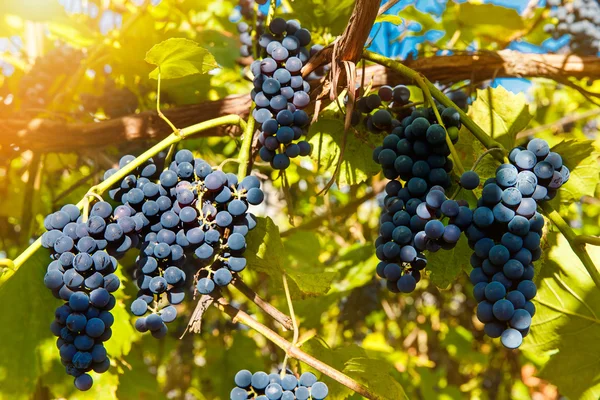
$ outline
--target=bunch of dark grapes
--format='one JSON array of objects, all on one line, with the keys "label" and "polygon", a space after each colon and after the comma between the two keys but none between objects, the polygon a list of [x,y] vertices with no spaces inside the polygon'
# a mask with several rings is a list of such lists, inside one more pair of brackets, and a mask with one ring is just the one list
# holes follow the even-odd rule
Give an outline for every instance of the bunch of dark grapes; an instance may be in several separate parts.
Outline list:
[{"label": "bunch of dark grapes", "polygon": [[[453,164],[448,157],[450,150],[446,142],[448,133],[438,122],[431,108],[406,108],[411,94],[405,86],[381,87],[378,93],[358,100],[358,110],[368,115],[365,125],[375,132],[389,132],[381,145],[374,150],[373,159],[382,166],[385,177],[391,180],[386,186],[386,195],[380,221],[380,234],[375,243],[377,256],[380,261],[377,268],[378,275],[386,280],[389,291],[411,293],[422,276],[420,272],[426,267],[427,261],[423,251],[435,251],[454,248],[460,237],[461,232],[471,224],[472,213],[469,208],[456,201],[445,198],[445,190],[451,186],[450,174]],[[454,109],[437,106],[446,127],[457,130],[460,125],[458,112]],[[391,115],[396,109],[399,115],[409,114],[400,121]],[[446,226],[440,220],[446,216],[450,219]]]},{"label": "bunch of dark grapes", "polygon": [[259,153],[263,161],[270,162],[274,169],[283,170],[289,167],[291,158],[310,155],[311,147],[307,141],[301,139],[310,121],[308,114],[302,110],[310,104],[310,85],[302,77],[301,70],[311,54],[306,47],[311,41],[310,31],[302,28],[299,21],[274,18],[269,26],[270,33],[260,35],[259,42],[263,59],[254,61],[250,67],[254,77],[254,86],[251,96],[256,105],[253,115],[256,121],[261,127],[259,141],[262,146]]},{"label": "bunch of dark grapes", "polygon": [[577,0],[567,3],[560,0],[549,0],[548,5],[552,7],[550,11],[550,17],[556,19],[556,24],[549,23],[543,28],[546,32],[551,34],[556,39],[563,35],[569,35],[571,39],[570,42],[570,48],[573,53],[586,56],[597,55],[600,51],[600,3],[596,0]]},{"label": "bunch of dark grapes", "polygon": [[[241,45],[240,48],[240,55],[243,57],[249,57],[253,56],[254,52],[259,52],[259,48],[254,39],[261,36],[265,30],[265,25],[266,15],[259,11],[256,14],[254,8],[255,0],[239,0],[240,13],[243,19],[237,23],[237,29],[240,36]],[[265,4],[269,0],[260,0],[256,2],[260,5]]]},{"label": "bunch of dark grapes", "polygon": [[114,296],[110,294],[119,288],[121,282],[115,273],[117,266],[117,259],[139,243],[139,233],[144,225],[141,216],[123,218],[106,202],[98,202],[92,207],[88,220],[84,221],[76,205],[66,205],[61,210],[46,217],[44,224],[47,230],[41,237],[42,246],[51,250],[53,260],[48,267],[43,281],[56,297],[66,302],[55,311],[55,319],[51,325],[52,333],[58,337],[57,344],[62,362],[68,374],[75,377],[75,386],[80,390],[88,390],[93,384],[91,376],[86,373],[92,370],[100,374],[109,368],[110,363],[103,343],[112,336],[111,327],[114,319],[110,311],[116,304]]},{"label": "bunch of dark grapes", "polygon": [[513,349],[520,346],[524,337],[528,334],[535,308],[532,302],[537,290],[533,281],[534,269],[532,262],[539,259],[542,253],[540,243],[544,221],[543,216],[536,211],[537,202],[551,199],[557,189],[569,179],[569,169],[563,165],[561,155],[551,152],[547,143],[540,139],[532,139],[525,148],[516,148],[511,151],[509,158],[512,163],[499,166],[495,177],[486,181],[478,205],[473,214],[473,223],[465,233],[474,252],[471,258],[472,271],[469,277],[474,286],[474,296],[478,302],[477,317],[484,325],[485,334],[493,338],[501,337],[501,341],[505,347]]},{"label": "bunch of dark grapes", "polygon": [[234,379],[236,386],[230,393],[230,400],[245,400],[249,399],[262,400],[322,400],[327,398],[328,394],[328,388],[325,383],[318,381],[315,375],[309,372],[305,372],[298,378],[290,371],[282,377],[276,373],[268,374],[264,372],[260,371],[253,374],[247,370],[241,370],[236,375]]},{"label": "bunch of dark grapes", "polygon": [[[140,176],[132,175],[125,178],[118,187],[110,192],[112,197],[124,203],[116,209],[124,215],[142,214],[144,220],[143,241],[140,254],[137,260],[136,280],[139,290],[137,298],[131,305],[132,314],[141,317],[136,322],[136,328],[142,332],[149,331],[157,338],[165,337],[167,331],[166,324],[176,319],[177,310],[174,306],[183,301],[189,276],[199,294],[210,294],[218,287],[227,286],[233,279],[235,275],[246,267],[246,259],[242,256],[246,247],[245,235],[257,225],[254,216],[248,212],[249,205],[259,205],[264,199],[259,180],[251,175],[239,182],[235,174],[227,174],[213,168],[202,159],[195,159],[190,150],[180,150],[167,170],[161,173],[156,183],[144,178],[156,174],[155,169],[148,169],[153,163],[141,168]],[[133,156],[125,156],[120,163],[121,167],[126,165]],[[185,263],[190,257],[194,262]]]},{"label": "bunch of dark grapes", "polygon": [[53,94],[57,87],[62,87],[64,83],[57,85],[58,79],[67,80],[76,72],[84,55],[82,51],[65,45],[61,45],[54,48],[40,58],[37,58],[32,68],[19,82],[19,91],[23,108],[44,108],[52,98]]},{"label": "bunch of dark grapes", "polygon": [[139,104],[137,96],[129,89],[125,87],[121,88],[117,86],[113,80],[107,78],[102,95],[96,96],[88,93],[81,94],[80,99],[81,103],[80,107],[82,111],[93,114],[97,112],[101,109],[108,118],[117,118],[135,113]]}]

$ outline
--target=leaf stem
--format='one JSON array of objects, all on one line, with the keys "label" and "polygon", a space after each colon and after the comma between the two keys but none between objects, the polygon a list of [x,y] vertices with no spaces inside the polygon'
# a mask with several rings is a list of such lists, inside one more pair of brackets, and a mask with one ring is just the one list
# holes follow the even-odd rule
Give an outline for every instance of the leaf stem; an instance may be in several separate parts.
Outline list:
[{"label": "leaf stem", "polygon": [[237,288],[241,293],[254,303],[260,308],[267,314],[272,317],[275,321],[279,322],[286,330],[293,330],[293,323],[291,318],[280,311],[272,305],[260,297],[249,287],[240,279],[234,279],[233,286]]},{"label": "leaf stem", "polygon": [[577,236],[560,214],[547,202],[542,202],[540,205],[545,214],[559,230],[568,241],[573,251],[579,258],[590,275],[596,286],[600,289],[600,273],[594,264],[593,261],[585,249],[585,243],[581,241],[580,236]]},{"label": "leaf stem", "polygon": [[[160,66],[159,68],[159,72],[157,80],[158,80],[157,85],[157,96],[156,107],[157,113],[161,119],[163,119],[170,127],[174,133],[179,133],[179,129],[175,127],[175,126],[162,112],[160,108],[160,103],[161,83],[161,79]],[[174,150],[174,146],[173,145],[169,151],[171,155]]]},{"label": "leaf stem", "polygon": [[[174,133],[170,135],[143,153],[131,162],[104,181],[97,185],[90,188],[88,192],[93,192],[97,194],[101,194],[107,191],[115,184],[120,181],[149,159],[157,155],[157,154],[182,140],[200,132],[224,125],[237,125],[245,129],[246,125],[242,118],[237,115],[228,115],[206,121],[181,129],[178,134]],[[19,268],[41,247],[41,236],[19,255],[14,261],[14,269],[7,271],[0,280],[0,284],[4,283]],[[77,204],[81,211],[87,202],[89,193]]]},{"label": "leaf stem", "polygon": [[383,398],[375,394],[368,388],[341,372],[306,353],[297,347],[291,345],[291,343],[279,335],[275,332],[259,322],[243,311],[236,308],[229,304],[225,299],[221,297],[215,300],[214,305],[229,316],[236,322],[242,323],[262,334],[265,338],[272,342],[283,350],[289,352],[289,356],[302,362],[310,366],[359,394],[369,399],[376,400],[384,400]]},{"label": "leaf stem", "polygon": [[600,246],[600,237],[587,235],[579,235],[575,238],[577,243],[588,244],[596,246]]},{"label": "leaf stem", "polygon": [[[287,278],[285,272],[282,276],[282,280],[291,318],[293,327],[293,339],[290,347],[294,347],[297,345],[299,336],[299,328],[296,319],[288,283]],[[289,356],[289,349],[286,350],[284,361],[282,365],[281,377],[285,376],[287,363]]]},{"label": "leaf stem", "polygon": [[253,106],[250,110],[250,115],[248,119],[247,123],[244,129],[244,135],[241,146],[238,159],[239,161],[238,178],[240,181],[246,177],[251,166],[252,162],[252,145],[254,136],[255,128],[255,121],[252,115]]},{"label": "leaf stem", "polygon": [[453,159],[458,171],[461,175],[466,171],[455,148],[452,142],[450,137],[447,133],[447,130],[444,124],[438,109],[433,100],[431,92],[425,81],[425,78],[421,75],[417,75],[416,80],[422,90],[434,113],[439,124],[443,127],[446,132],[445,139],[447,144],[449,148]]}]

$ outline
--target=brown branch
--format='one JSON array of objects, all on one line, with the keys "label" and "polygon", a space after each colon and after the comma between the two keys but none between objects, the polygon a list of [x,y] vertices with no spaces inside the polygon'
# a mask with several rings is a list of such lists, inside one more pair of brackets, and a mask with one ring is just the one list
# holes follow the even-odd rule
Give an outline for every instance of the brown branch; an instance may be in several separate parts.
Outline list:
[{"label": "brown branch", "polygon": [[[0,120],[0,150],[13,146],[18,147],[21,151],[27,149],[44,152],[65,152],[87,148],[98,149],[106,146],[151,139],[156,140],[166,137],[171,131],[169,126],[151,110],[138,114],[96,123],[70,123],[46,119],[8,119]],[[600,57],[580,57],[572,55],[555,55],[525,54],[508,50],[503,50],[498,52],[485,52],[473,54],[457,54],[450,56],[435,56],[406,61],[405,65],[425,75],[429,80],[439,82],[443,84],[468,80],[483,81],[490,79],[495,73],[497,77],[541,77],[553,79],[561,77],[600,79]],[[186,126],[228,114],[247,115],[250,105],[250,97],[245,94],[214,101],[209,101],[194,105],[174,108],[163,112],[176,126]],[[411,83],[396,73],[379,65],[365,67],[365,83],[372,79],[374,87],[389,84]],[[202,132],[204,136],[227,135],[227,131],[221,129]],[[362,78],[362,68],[357,68],[357,80]],[[231,133],[240,135],[240,130]]]},{"label": "brown branch", "polygon": [[288,330],[292,330],[293,326],[291,318],[280,311],[272,305],[264,300],[240,279],[234,279],[233,286],[235,287],[250,300],[276,321],[280,323],[284,328]]},{"label": "brown branch", "polygon": [[303,76],[307,76],[311,72],[322,65],[330,62],[335,53],[335,62],[348,61],[355,63],[359,61],[364,47],[379,11],[380,0],[357,0],[344,32],[333,43],[326,47],[309,60],[302,70]]}]

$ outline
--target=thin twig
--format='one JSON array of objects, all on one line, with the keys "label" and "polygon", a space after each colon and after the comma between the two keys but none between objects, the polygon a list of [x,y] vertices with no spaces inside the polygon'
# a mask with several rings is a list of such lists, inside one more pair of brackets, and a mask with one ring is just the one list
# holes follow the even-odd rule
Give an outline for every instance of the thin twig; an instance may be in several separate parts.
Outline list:
[{"label": "thin twig", "polygon": [[399,2],[401,0],[390,0],[385,4],[380,7],[378,12],[378,16],[381,15],[387,11]]},{"label": "thin twig", "polygon": [[589,244],[595,246],[600,246],[600,237],[588,235],[577,235],[575,239],[577,243]]},{"label": "thin twig", "polygon": [[[286,275],[285,272],[282,276],[283,284],[286,297],[293,326],[293,339],[290,347],[294,347],[297,345],[299,336],[299,330],[298,325],[296,319],[290,292]],[[281,378],[285,377],[287,363],[289,356],[289,348],[285,354],[284,360],[282,364]]]},{"label": "thin twig", "polygon": [[254,303],[267,314],[283,326],[285,330],[293,330],[293,321],[291,318],[280,311],[272,305],[263,299],[249,287],[240,279],[235,279],[233,282],[233,286],[237,288],[241,293]]},{"label": "thin twig", "polygon": [[600,108],[595,108],[593,109],[582,113],[571,115],[569,115],[555,121],[529,129],[522,131],[517,134],[516,139],[520,139],[535,135],[536,134],[545,131],[545,130],[557,128],[571,123],[591,118],[600,115]]}]

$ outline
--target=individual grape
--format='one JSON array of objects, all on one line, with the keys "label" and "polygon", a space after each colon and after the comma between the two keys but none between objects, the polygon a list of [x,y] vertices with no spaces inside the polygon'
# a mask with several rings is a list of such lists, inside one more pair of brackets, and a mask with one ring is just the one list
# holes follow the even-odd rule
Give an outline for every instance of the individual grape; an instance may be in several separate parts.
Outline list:
[{"label": "individual grape", "polygon": [[477,173],[473,171],[465,171],[467,172],[463,173],[460,179],[460,183],[462,187],[468,190],[472,190],[478,187],[480,182],[480,179]]},{"label": "individual grape", "polygon": [[515,329],[509,328],[504,331],[501,336],[501,341],[504,346],[510,349],[515,349],[519,347],[522,343],[523,338],[521,333]]},{"label": "individual grape", "polygon": [[530,141],[529,142],[527,146],[527,150],[532,152],[539,158],[543,158],[547,156],[549,154],[550,150],[548,143],[545,140],[537,138],[535,138]]},{"label": "individual grape", "polygon": [[493,313],[494,317],[501,321],[506,321],[510,320],[513,316],[515,311],[513,304],[509,301],[505,299],[500,299],[493,304]]},{"label": "individual grape", "polygon": [[522,170],[532,170],[534,167],[537,161],[536,155],[532,152],[528,150],[523,150],[518,153],[515,158],[515,163],[518,168]]}]

